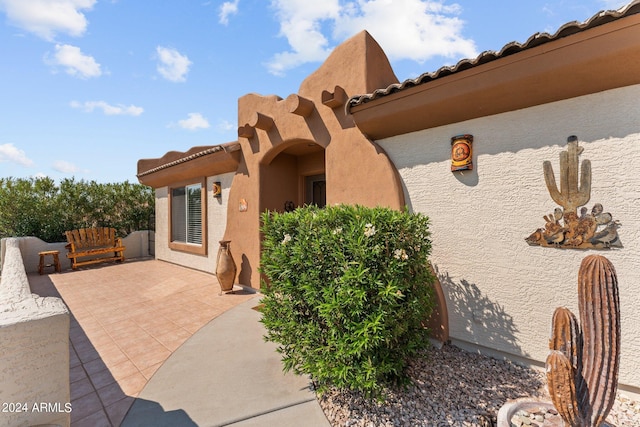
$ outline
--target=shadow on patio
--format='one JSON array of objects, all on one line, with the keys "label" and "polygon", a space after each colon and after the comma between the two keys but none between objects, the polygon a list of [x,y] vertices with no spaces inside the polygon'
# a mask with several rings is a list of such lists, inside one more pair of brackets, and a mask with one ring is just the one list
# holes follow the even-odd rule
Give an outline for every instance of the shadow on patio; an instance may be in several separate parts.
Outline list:
[{"label": "shadow on patio", "polygon": [[[220,287],[215,276],[157,260],[131,260],[124,263],[89,268],[48,275],[29,275],[31,291],[42,296],[58,296],[64,300],[72,315],[70,329],[70,377],[72,410],[71,415],[72,426],[119,426],[135,399],[151,377],[171,354],[204,325],[227,310],[253,297],[252,293],[241,290],[231,294],[220,294]],[[194,425],[184,411],[176,410],[166,414],[181,425]]]}]

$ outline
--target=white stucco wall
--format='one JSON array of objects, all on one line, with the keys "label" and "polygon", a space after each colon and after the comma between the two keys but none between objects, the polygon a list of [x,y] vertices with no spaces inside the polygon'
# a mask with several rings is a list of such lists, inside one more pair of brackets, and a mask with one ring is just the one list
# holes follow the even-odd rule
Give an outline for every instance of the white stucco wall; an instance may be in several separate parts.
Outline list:
[{"label": "white stucco wall", "polygon": [[[207,197],[207,255],[198,255],[170,249],[168,240],[169,232],[169,216],[168,187],[156,188],[156,230],[155,255],[157,259],[174,263],[214,274],[216,267],[216,261],[219,245],[219,241],[223,238],[226,226],[229,189],[233,179],[234,173],[227,173],[210,177],[206,179]],[[222,193],[220,198],[214,198],[212,188],[215,181],[221,181]]]},{"label": "white stucco wall", "polygon": [[[433,243],[432,260],[447,297],[451,336],[454,342],[498,350],[512,358],[543,363],[548,353],[548,340],[553,310],[559,306],[567,306],[577,315],[577,274],[581,260],[590,253],[599,253],[611,260],[618,274],[622,317],[622,352],[620,370],[620,388],[637,394],[640,390],[640,211],[640,85],[638,85],[422,131],[377,141],[387,152],[400,172],[408,205],[413,211],[425,213],[430,217]],[[580,159],[590,159],[592,166],[591,200],[586,204],[589,209],[598,202],[623,225],[618,231],[624,248],[606,251],[584,250],[565,250],[529,246],[523,239],[545,224],[543,216],[552,212],[556,206],[545,187],[542,161],[551,160],[557,181],[560,177],[558,156],[565,148],[568,135],[577,135],[584,150]],[[474,170],[457,174],[450,171],[450,137],[464,133],[474,134]]]},{"label": "white stucco wall", "polygon": [[46,424],[69,426],[71,412],[69,377],[69,330],[70,320],[68,310],[61,299],[31,294],[17,239],[7,239],[0,288],[0,381],[0,404],[4,405],[0,410],[0,426],[28,426]]}]

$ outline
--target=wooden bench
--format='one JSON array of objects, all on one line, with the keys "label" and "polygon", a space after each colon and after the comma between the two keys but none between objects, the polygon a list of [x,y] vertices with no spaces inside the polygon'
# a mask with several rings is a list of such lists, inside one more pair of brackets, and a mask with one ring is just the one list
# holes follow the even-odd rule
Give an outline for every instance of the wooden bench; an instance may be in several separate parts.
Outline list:
[{"label": "wooden bench", "polygon": [[[71,266],[74,270],[80,266],[104,262],[116,261],[123,262],[125,258],[124,253],[125,248],[122,243],[122,239],[115,236],[115,229],[106,227],[97,227],[74,230],[65,232],[68,243],[65,247],[68,249],[67,258],[71,259]],[[101,256],[112,252],[114,256]],[[78,258],[83,258],[83,260],[78,260]]]}]

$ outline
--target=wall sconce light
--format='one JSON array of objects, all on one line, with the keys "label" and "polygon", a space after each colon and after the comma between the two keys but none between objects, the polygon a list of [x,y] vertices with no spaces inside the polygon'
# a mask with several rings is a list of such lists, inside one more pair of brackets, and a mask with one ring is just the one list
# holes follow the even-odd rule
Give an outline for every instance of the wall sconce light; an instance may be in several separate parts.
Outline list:
[{"label": "wall sconce light", "polygon": [[473,135],[467,134],[458,135],[451,138],[451,171],[453,172],[473,169],[472,158],[472,151]]},{"label": "wall sconce light", "polygon": [[293,201],[285,201],[284,206],[284,211],[287,212],[293,212],[295,209],[295,205]]},{"label": "wall sconce light", "polygon": [[212,189],[213,193],[213,197],[217,198],[221,198],[221,182],[219,181],[215,181],[217,182],[213,182],[213,186]]},{"label": "wall sconce light", "polygon": [[241,198],[239,204],[239,212],[246,212],[248,209],[248,204],[246,200],[247,199]]}]

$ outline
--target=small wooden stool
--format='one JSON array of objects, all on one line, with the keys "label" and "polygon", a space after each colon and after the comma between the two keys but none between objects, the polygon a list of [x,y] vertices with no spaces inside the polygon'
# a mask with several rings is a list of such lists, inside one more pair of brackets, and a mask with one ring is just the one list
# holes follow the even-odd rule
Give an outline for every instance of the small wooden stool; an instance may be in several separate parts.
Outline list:
[{"label": "small wooden stool", "polygon": [[[39,252],[39,266],[38,270],[40,275],[44,274],[43,271],[45,267],[55,267],[55,271],[59,273],[61,270],[59,258],[59,250],[53,250],[51,251],[45,251]],[[52,255],[53,259],[53,264],[45,264],[45,257],[48,255]]]}]

